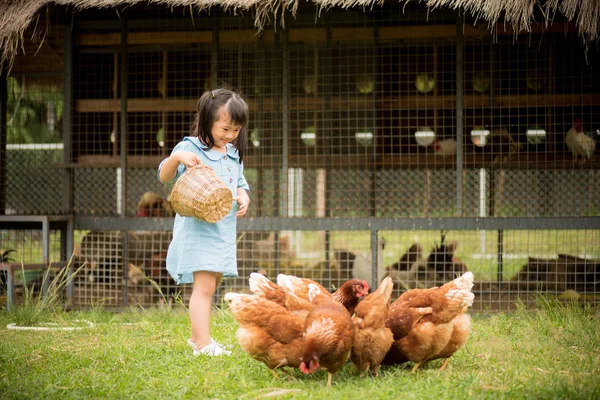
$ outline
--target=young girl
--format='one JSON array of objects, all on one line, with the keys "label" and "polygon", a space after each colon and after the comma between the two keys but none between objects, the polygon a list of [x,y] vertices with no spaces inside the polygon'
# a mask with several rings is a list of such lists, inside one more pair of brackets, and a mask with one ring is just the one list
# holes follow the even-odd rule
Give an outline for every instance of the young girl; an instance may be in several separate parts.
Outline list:
[{"label": "young girl", "polygon": [[169,247],[166,261],[167,269],[177,284],[194,283],[189,305],[189,312],[191,324],[191,336],[187,343],[193,347],[195,356],[202,354],[211,356],[230,355],[229,351],[211,338],[209,328],[212,297],[222,277],[237,277],[236,242],[236,218],[246,215],[250,200],[246,191],[249,187],[244,176],[242,160],[247,138],[246,127],[248,120],[248,107],[244,100],[236,93],[225,89],[217,89],[210,92],[206,92],[199,98],[196,116],[191,128],[191,136],[185,138],[175,146],[170,156],[161,162],[158,172],[160,182],[169,182],[180,176],[187,168],[199,164],[209,165],[233,192],[234,204],[230,213],[222,220],[213,224],[198,220],[194,218],[176,215],[173,231],[173,238]]}]

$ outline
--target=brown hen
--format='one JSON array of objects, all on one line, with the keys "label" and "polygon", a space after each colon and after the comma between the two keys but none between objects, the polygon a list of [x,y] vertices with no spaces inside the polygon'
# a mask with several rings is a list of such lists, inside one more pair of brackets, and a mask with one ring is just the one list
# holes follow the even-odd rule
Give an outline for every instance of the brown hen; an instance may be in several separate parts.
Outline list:
[{"label": "brown hen", "polygon": [[281,305],[261,297],[253,295],[236,293],[228,293],[223,297],[228,303],[234,318],[239,325],[236,337],[242,349],[253,358],[265,364],[276,377],[274,369],[286,367],[298,367],[301,361],[304,326],[304,319],[294,314]]},{"label": "brown hen", "polygon": [[361,374],[361,376],[370,369],[378,376],[379,365],[389,350],[394,340],[392,332],[385,324],[390,300],[393,289],[393,279],[388,276],[382,281],[377,290],[364,298],[358,305],[355,310],[355,314],[352,318],[355,329],[355,334],[351,352],[351,360]]},{"label": "brown hen", "polygon": [[[457,350],[464,345],[470,330],[470,317],[466,314],[467,308],[473,304],[474,296],[471,290],[473,286],[473,275],[470,271],[438,288],[422,289],[413,289],[402,294],[390,307],[385,325],[393,331],[394,341],[383,363],[388,364],[402,363],[408,361],[415,362],[413,372],[417,370],[422,363],[436,358],[448,358]],[[447,359],[441,367],[445,368],[447,364]]]},{"label": "brown hen", "polygon": [[[308,296],[313,308],[308,314],[305,323],[302,362],[300,366],[301,371],[307,374],[315,372],[318,368],[325,368],[328,372],[327,387],[331,386],[333,374],[342,368],[349,355],[354,337],[354,327],[350,315],[342,305],[336,302],[317,285],[310,283],[308,287]],[[296,297],[292,292],[291,296]]]},{"label": "brown hen", "polygon": [[[353,313],[355,307],[359,300],[368,293],[369,288],[368,284],[364,281],[353,279],[346,282],[335,292],[331,294],[320,284],[310,279],[296,277],[291,275],[279,274],[277,278],[277,285],[264,276],[258,273],[252,273],[249,280],[250,290],[257,295],[273,301],[284,306],[299,316],[305,317],[313,307],[308,298],[308,284],[315,284],[325,294],[332,297],[335,301],[341,304],[347,309],[349,313]],[[296,296],[285,296],[290,292]]]}]

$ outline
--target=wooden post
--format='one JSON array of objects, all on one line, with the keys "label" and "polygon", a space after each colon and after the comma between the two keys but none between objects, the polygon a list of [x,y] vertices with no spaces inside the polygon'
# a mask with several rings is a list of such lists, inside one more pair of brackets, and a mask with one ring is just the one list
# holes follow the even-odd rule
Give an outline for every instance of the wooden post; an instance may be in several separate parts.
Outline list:
[{"label": "wooden post", "polygon": [[[437,98],[438,92],[438,46],[434,44],[433,49],[433,69],[434,67],[433,74],[433,78],[435,83],[434,88],[434,98]],[[437,133],[438,121],[438,109],[436,106],[434,109],[434,116],[433,131]]]},{"label": "wooden post", "polygon": [[[552,125],[553,123],[553,113],[554,107],[546,107],[547,113],[547,117],[545,129],[546,129],[548,142],[548,151],[552,152],[556,152],[556,132]],[[553,46],[548,46],[546,54],[548,63],[548,72],[546,78],[548,83],[548,95],[553,95],[554,90],[553,79]]]},{"label": "wooden post", "polygon": [[[162,98],[165,99],[167,98],[167,85],[168,63],[168,53],[165,51],[163,51],[162,68],[161,90]],[[163,143],[160,147],[160,154],[165,157],[166,153],[167,133],[166,112],[162,110],[161,115],[161,123],[162,135]]]},{"label": "wooden post", "polygon": [[[121,208],[120,217],[124,219],[127,215],[127,175],[128,135],[128,108],[127,104],[128,98],[128,31],[128,18],[127,11],[123,10],[121,13],[121,36],[120,50],[121,56],[120,77],[121,81],[120,94],[120,157],[121,183]],[[128,231],[122,229],[122,266],[123,286],[122,290],[123,296],[123,305],[128,306],[128,282],[129,250]]]},{"label": "wooden post", "polygon": [[424,216],[428,216],[430,214],[429,213],[431,194],[432,174],[431,169],[427,168],[426,171],[426,180],[424,208],[423,210]]},{"label": "wooden post", "polygon": [[463,27],[460,15],[457,15],[456,32],[456,126],[457,137],[456,160],[456,198],[455,217],[462,217],[463,199],[463,131],[464,129],[463,124],[464,100],[463,96],[464,90],[464,69],[463,58],[464,40],[462,28]]},{"label": "wooden post", "polygon": [[[113,83],[112,87],[113,95],[113,99],[117,100],[119,98],[118,91],[118,85],[120,73],[119,56],[120,52],[115,52],[113,58]],[[113,111],[113,129],[111,133],[112,151],[112,156],[118,156],[119,131],[118,124],[118,113]]]},{"label": "wooden post", "polygon": [[[62,128],[63,152],[63,163],[69,167],[64,168],[62,172],[62,214],[69,215],[73,213],[73,170],[71,166],[73,159],[72,145],[73,139],[72,127],[73,123],[72,115],[73,105],[73,71],[75,47],[75,35],[70,23],[64,25],[64,64],[63,105]],[[61,240],[70,240],[65,238],[61,236]],[[66,257],[70,257],[69,253]]]},{"label": "wooden post", "polygon": [[5,66],[0,64],[0,215],[4,215],[6,207],[6,192],[7,170],[6,172],[7,164],[7,153],[6,149],[7,139],[7,111],[8,75]]}]

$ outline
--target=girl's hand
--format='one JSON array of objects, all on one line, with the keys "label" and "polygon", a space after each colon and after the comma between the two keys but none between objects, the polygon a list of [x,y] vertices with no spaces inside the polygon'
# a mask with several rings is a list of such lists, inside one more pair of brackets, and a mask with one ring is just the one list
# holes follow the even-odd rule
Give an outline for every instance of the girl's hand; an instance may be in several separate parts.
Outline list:
[{"label": "girl's hand", "polygon": [[178,151],[173,154],[173,156],[176,156],[179,162],[180,163],[184,165],[188,168],[201,164],[200,158],[195,153],[186,151]]},{"label": "girl's hand", "polygon": [[245,190],[246,189],[241,188],[237,188],[237,196],[233,198],[237,202],[238,206],[238,209],[236,215],[237,217],[241,217],[245,215],[247,212],[250,201],[250,199],[248,195]]},{"label": "girl's hand", "polygon": [[162,166],[159,172],[159,179],[163,182],[168,182],[172,181],[175,177],[180,163],[186,166],[186,168],[201,164],[199,157],[195,153],[187,151],[176,151],[163,161]]}]

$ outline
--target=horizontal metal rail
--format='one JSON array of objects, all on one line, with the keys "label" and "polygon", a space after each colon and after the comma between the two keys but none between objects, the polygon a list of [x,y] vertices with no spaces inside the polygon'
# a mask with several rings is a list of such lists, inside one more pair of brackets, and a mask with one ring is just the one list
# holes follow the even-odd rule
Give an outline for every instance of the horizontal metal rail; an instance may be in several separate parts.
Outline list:
[{"label": "horizontal metal rail", "polygon": [[[383,218],[298,218],[263,217],[259,218],[243,218],[238,220],[238,231],[275,231],[286,230],[309,231],[369,231],[392,230],[579,230],[600,229],[600,217],[509,217],[505,218],[491,217],[482,218],[472,217],[424,218],[399,218],[395,219]],[[173,228],[173,218],[130,218],[108,217],[75,217],[74,225],[76,230],[140,230],[167,231]]]}]

